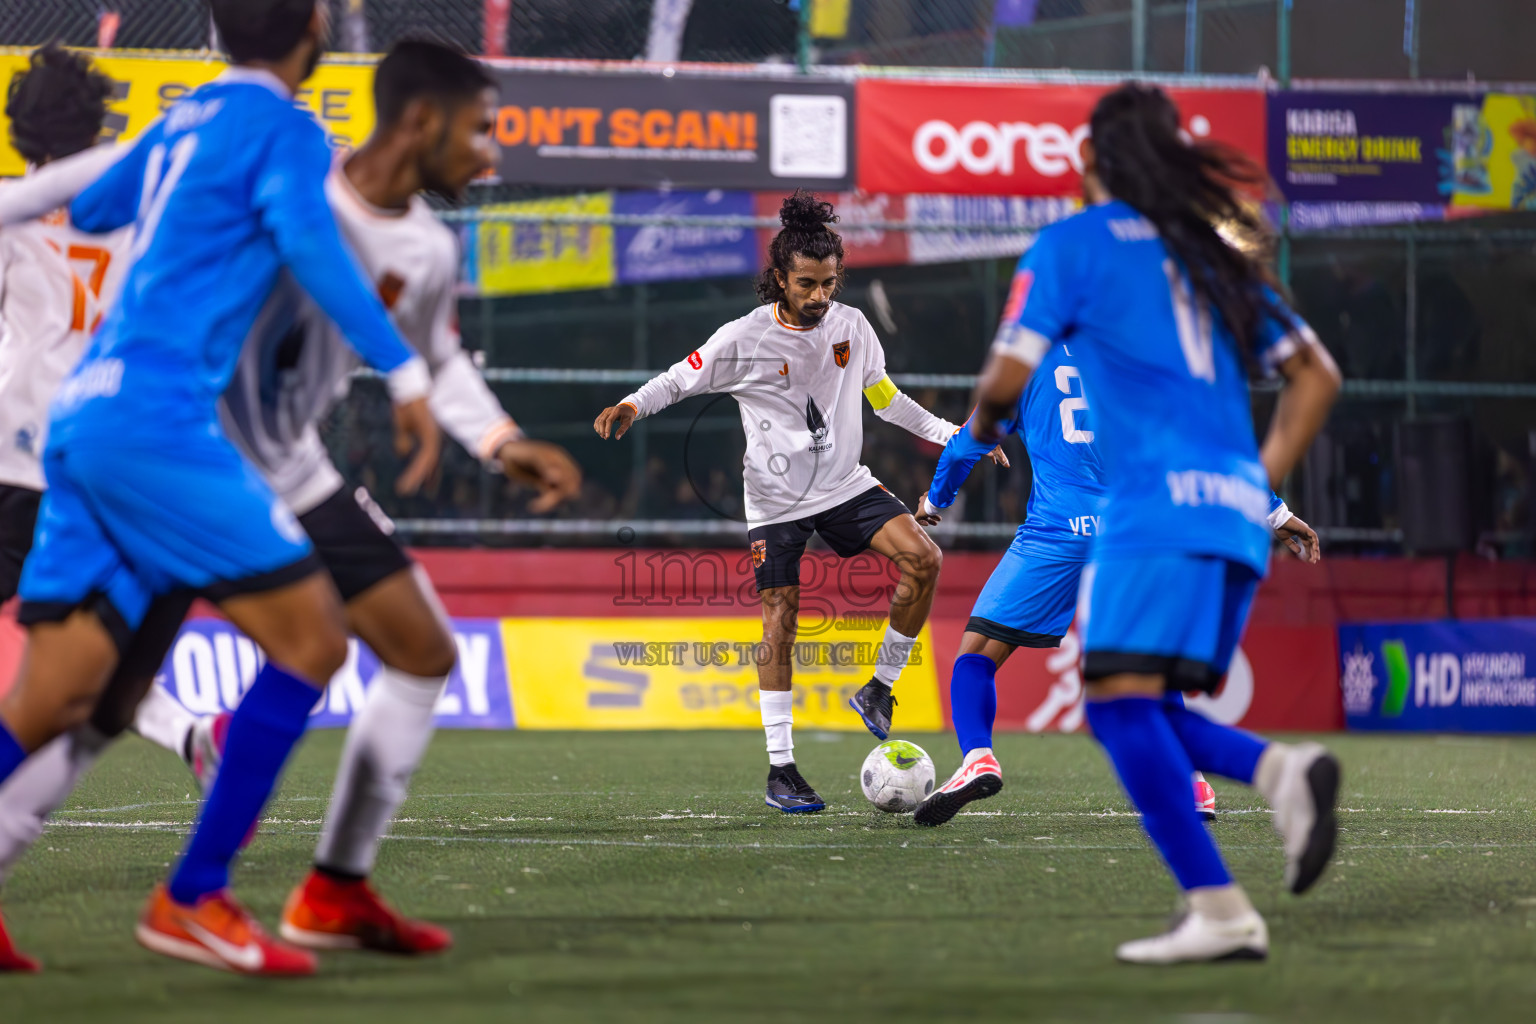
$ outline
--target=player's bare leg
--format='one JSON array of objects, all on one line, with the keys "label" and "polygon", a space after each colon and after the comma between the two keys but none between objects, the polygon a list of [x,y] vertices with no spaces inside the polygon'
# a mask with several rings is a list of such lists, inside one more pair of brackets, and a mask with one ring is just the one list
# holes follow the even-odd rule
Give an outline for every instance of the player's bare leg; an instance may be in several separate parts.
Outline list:
[{"label": "player's bare leg", "polygon": [[453,943],[447,930],[402,916],[373,891],[368,881],[373,871],[379,842],[406,796],[409,782],[433,735],[433,711],[456,661],[456,649],[446,616],[420,566],[414,566],[373,585],[345,606],[350,630],[373,649],[384,665],[349,730],[312,873],[292,892],[285,909],[281,931],[285,939],[313,949],[364,948],[415,954],[442,951]]},{"label": "player's bare leg", "polygon": [[996,795],[1003,787],[1000,765],[993,754],[991,736],[996,710],[995,672],[1015,650],[1014,645],[968,630],[962,636],[951,680],[951,704],[956,731],[962,752],[962,763],[946,783],[933,791],[914,811],[914,820],[918,825],[937,826],[950,820],[968,803]]},{"label": "player's bare leg", "polygon": [[901,515],[886,522],[870,541],[870,548],[890,559],[898,569],[900,579],[894,595],[888,623],[877,657],[872,679],[850,699],[850,704],[877,738],[884,740],[889,736],[895,702],[891,690],[908,661],[916,640],[931,611],[942,561],[942,552],[910,515]]},{"label": "player's bare leg", "polygon": [[792,731],[793,717],[792,675],[794,646],[798,634],[799,586],[766,588],[760,592],[764,631],[757,658],[760,710],[765,731],[770,764],[765,799],[766,804],[787,813],[809,813],[823,810],[826,804],[800,774],[794,760]]},{"label": "player's bare leg", "polygon": [[0,704],[0,721],[24,753],[34,752],[54,738],[88,720],[117,663],[119,652],[111,633],[94,612],[80,608],[60,622],[39,622],[29,627],[27,642],[13,687]]}]

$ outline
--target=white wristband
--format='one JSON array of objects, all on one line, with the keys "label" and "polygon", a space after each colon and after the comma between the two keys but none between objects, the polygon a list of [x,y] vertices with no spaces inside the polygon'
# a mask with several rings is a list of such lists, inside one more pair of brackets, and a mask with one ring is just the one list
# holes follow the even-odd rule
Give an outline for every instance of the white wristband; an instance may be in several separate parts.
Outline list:
[{"label": "white wristband", "polygon": [[428,396],[432,387],[432,378],[426,363],[420,356],[414,356],[387,374],[386,381],[389,394],[393,403],[397,405],[403,405]]},{"label": "white wristband", "polygon": [[1273,511],[1268,514],[1268,522],[1272,531],[1278,531],[1293,515],[1286,504],[1283,502]]},{"label": "white wristband", "polygon": [[942,514],[947,509],[942,509],[933,505],[928,499],[926,492],[920,499],[918,515],[923,516],[937,516]]}]

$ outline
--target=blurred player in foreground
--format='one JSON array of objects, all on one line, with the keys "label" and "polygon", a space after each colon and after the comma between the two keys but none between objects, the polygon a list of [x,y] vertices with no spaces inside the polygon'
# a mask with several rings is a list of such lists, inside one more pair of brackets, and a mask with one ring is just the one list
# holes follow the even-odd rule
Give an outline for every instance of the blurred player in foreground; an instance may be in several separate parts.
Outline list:
[{"label": "blurred player in foreground", "polygon": [[621,438],[635,421],[697,394],[731,394],[738,402],[747,442],[744,464],[745,508],[768,655],[758,659],[760,705],[770,763],[765,803],[788,813],[821,811],[826,803],[798,772],[793,755],[792,661],[798,628],[800,562],[813,532],[845,559],[871,548],[890,559],[901,574],[871,680],[849,701],[871,732],[883,741],[889,734],[895,700],[891,693],[931,608],[942,555],[908,511],[863,465],[862,395],[881,418],[942,446],[958,427],[930,413],[897,389],[886,373],[883,347],[861,311],[834,301],[843,284],[844,252],[841,237],[827,226],[837,220],[831,205],[799,190],[782,203],[781,223],[757,289],[762,306],[718,330],[702,347],[598,416],[594,425],[601,438]]},{"label": "blurred player in foreground", "polygon": [[[1228,667],[1268,561],[1270,493],[1297,462],[1325,419],[1339,386],[1338,370],[1315,336],[1266,283],[1260,264],[1223,240],[1214,223],[1231,220],[1257,232],[1261,226],[1233,189],[1262,180],[1262,173],[1228,150],[1181,139],[1177,110],[1160,89],[1129,83],[1107,94],[1095,107],[1084,152],[1087,211],[1043,230],[1022,265],[1027,279],[1011,331],[996,344],[982,376],[970,429],[979,444],[992,444],[1051,347],[1068,343],[1089,392],[1108,493],[1103,524],[1083,586],[1085,716],[1185,896],[1186,913],[1168,934],[1119,946],[1123,961],[1154,964],[1267,956],[1267,925],[1230,875],[1188,796],[1188,779],[1196,768],[1256,786],[1271,804],[1285,845],[1287,887],[1299,895],[1319,878],[1334,850],[1340,765],[1320,745],[1272,743],[1211,721],[1166,698],[1172,691],[1213,690]],[[1254,440],[1245,368],[1251,361],[1286,378],[1261,454]]]},{"label": "blurred player in foreground", "polygon": [[[132,231],[125,229],[112,235],[88,235],[71,227],[63,210],[0,231],[0,606],[15,596],[25,558],[30,550],[45,483],[42,463],[49,404],[58,383],[74,367],[121,280]],[[11,141],[32,171],[90,148],[97,140],[113,88],[110,79],[96,71],[87,59],[52,44],[33,52],[28,67],[11,78],[6,105]],[[0,921],[0,970],[36,970],[36,964],[15,951]],[[18,184],[0,187],[1,196],[24,186]]]},{"label": "blurred player in foreground", "polygon": [[411,487],[435,466],[439,439],[427,401],[431,381],[425,362],[404,343],[340,237],[323,188],[332,157],[321,128],[292,104],[293,93],[318,62],[325,19],[307,0],[213,0],[212,16],[236,66],[179,101],[70,206],[71,220],[84,231],[114,231],[134,223],[133,261],[120,298],[54,400],[44,464],[49,487],[39,514],[37,541],[22,573],[20,618],[30,632],[15,687],[0,705],[0,779],[8,778],[30,752],[87,720],[155,598],[181,590],[200,590],[269,655],[230,723],[224,765],[169,884],[157,889],[137,933],[143,943],[171,955],[250,973],[310,973],[313,957],[271,940],[227,891],[229,863],[272,790],[323,686],[346,658],[345,616],[335,589],[290,509],[231,444],[220,427],[218,405],[252,324],[285,266],[370,363],[386,374],[401,430],[419,449],[401,481]]},{"label": "blurred player in foreground", "polygon": [[[1017,647],[1059,648],[1076,610],[1081,575],[1103,520],[1103,473],[1081,374],[1066,343],[1046,354],[1012,412],[997,428],[1020,435],[1031,458],[1032,484],[1027,516],[978,598],[961,639],[951,678],[951,708],[963,761],[952,777],[924,800],[913,814],[918,825],[944,825],[969,802],[995,795],[1002,787],[1001,768],[991,748],[996,709],[996,672]],[[987,446],[962,428],[950,439],[939,459],[930,490],[921,497],[916,520],[924,526],[936,525]],[[1316,563],[1320,555],[1315,532],[1272,495],[1267,522],[1302,557]],[[1033,280],[1024,258],[998,333],[1006,342],[1017,323],[1018,307]],[[1194,774],[1195,803],[1203,819],[1215,819],[1215,792],[1199,771]],[[1183,701],[1175,691],[1168,700]]]},{"label": "blurred player in foreground", "polygon": [[[353,495],[331,464],[315,429],[357,362],[334,327],[289,280],[268,300],[223,402],[223,420],[231,436],[295,511],[346,603],[348,626],[375,650],[384,666],[351,728],[314,871],[289,901],[282,926],[285,938],[315,948],[366,947],[404,953],[434,952],[451,942],[446,931],[393,912],[367,885],[376,850],[431,736],[433,709],[455,660],[454,642],[429,581],[388,533],[388,523],[362,488]],[[577,490],[580,473],[561,449],[524,439],[461,349],[454,323],[457,244],[416,193],[421,188],[454,198],[495,159],[488,133],[494,112],[495,90],[479,63],[433,43],[399,43],[380,64],[373,83],[379,123],[372,138],[331,175],[326,187],[343,233],[390,302],[393,319],[433,369],[432,412],[465,447],[544,491],[533,507],[544,510]],[[159,599],[149,618],[162,625],[134,665],[124,660],[90,724],[72,730],[32,757],[0,791],[0,880],[39,834],[42,826],[139,705],[135,730],[187,758],[206,790],[217,770],[225,716],[197,719],[151,683],[191,599],[188,594]]]}]

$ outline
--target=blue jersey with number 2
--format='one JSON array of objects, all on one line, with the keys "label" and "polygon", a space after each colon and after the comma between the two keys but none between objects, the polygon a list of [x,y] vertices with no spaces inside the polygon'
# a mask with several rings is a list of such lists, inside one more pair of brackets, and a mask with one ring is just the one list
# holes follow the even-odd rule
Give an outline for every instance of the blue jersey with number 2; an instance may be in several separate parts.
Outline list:
[{"label": "blue jersey with number 2", "polygon": [[[1031,460],[1032,484],[1026,519],[1014,543],[1032,557],[1061,561],[1086,561],[1094,537],[1100,532],[1105,488],[1087,399],[1071,345],[1061,345],[1045,355],[1011,416],[1001,426],[1001,430],[1021,435]],[[927,498],[937,508],[949,507],[974,464],[990,450],[990,445],[976,441],[964,427],[952,436],[939,458]],[[1002,331],[1010,329],[1012,308],[1005,313]]]},{"label": "blue jersey with number 2", "polygon": [[[1219,556],[1265,571],[1270,540],[1267,519],[1273,496],[1259,459],[1244,367],[1231,331],[1209,309],[1193,300],[1188,281],[1151,223],[1126,204],[1112,200],[1044,229],[1022,262],[1011,329],[996,344],[1033,363],[1052,346],[1066,345],[1079,366],[1094,419],[1094,432],[1109,496],[1095,557],[1178,552]],[[1315,336],[1271,294],[1279,316],[1266,320],[1256,340],[1254,355],[1268,372]]]},{"label": "blue jersey with number 2", "polygon": [[131,150],[71,204],[71,220],[83,231],[102,232],[136,224],[133,260],[118,301],[101,326],[75,373],[63,383],[54,404],[50,445],[66,445],[73,439],[141,441],[184,435],[186,429],[217,429],[216,402],[228,384],[244,339],[284,265],[288,267],[369,364],[385,372],[402,365],[411,355],[341,239],[323,187],[332,158],[323,130],[308,113],[297,108],[276,78],[264,72],[236,68],[178,101],[135,142]]}]

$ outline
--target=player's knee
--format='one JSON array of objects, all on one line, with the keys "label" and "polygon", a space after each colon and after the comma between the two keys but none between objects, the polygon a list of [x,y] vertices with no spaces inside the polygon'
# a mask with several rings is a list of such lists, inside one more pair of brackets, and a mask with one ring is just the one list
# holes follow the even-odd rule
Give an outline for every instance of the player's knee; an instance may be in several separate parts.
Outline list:
[{"label": "player's knee", "polygon": [[437,678],[450,675],[457,661],[457,649],[452,636],[446,628],[439,628],[428,631],[424,631],[400,652],[397,659],[399,663],[390,666],[408,674],[425,678]]},{"label": "player's knee", "polygon": [[932,541],[924,536],[924,544],[910,554],[906,564],[906,571],[916,579],[925,583],[931,583],[937,580],[943,563],[942,550]]},{"label": "player's knee", "polygon": [[275,661],[313,683],[323,686],[344,666],[348,655],[346,633],[335,624],[325,623],[299,636],[289,638],[282,653],[270,650],[269,654]]}]

